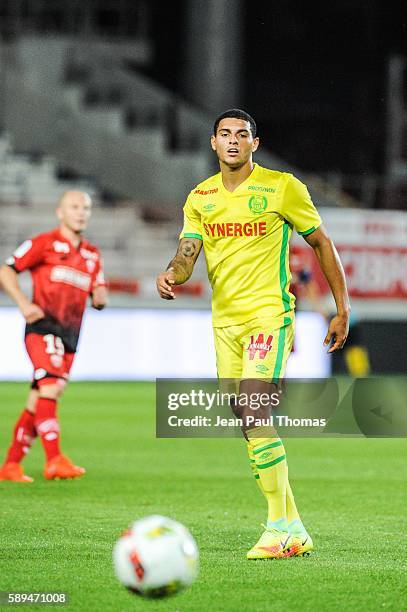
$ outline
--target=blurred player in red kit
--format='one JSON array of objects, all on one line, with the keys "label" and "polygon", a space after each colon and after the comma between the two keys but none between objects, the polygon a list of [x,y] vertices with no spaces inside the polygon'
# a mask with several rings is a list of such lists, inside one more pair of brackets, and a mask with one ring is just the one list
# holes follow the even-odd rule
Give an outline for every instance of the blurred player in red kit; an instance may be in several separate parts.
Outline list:
[{"label": "blurred player in red kit", "polygon": [[[37,435],[41,438],[46,457],[44,475],[46,479],[82,477],[86,470],[73,464],[60,450],[60,432],[57,415],[57,403],[68,380],[78,342],[83,314],[90,295],[94,309],[102,310],[108,301],[99,250],[81,237],[91,215],[92,202],[88,194],[80,191],[68,191],[62,196],[56,212],[60,223],[58,228],[24,242],[0,269],[0,280],[5,290],[18,306],[26,322],[25,345],[34,369],[33,380],[26,407],[15,424],[12,442],[3,465],[0,469],[0,479],[21,482],[32,482],[32,478],[26,476],[20,463]],[[33,295],[32,302],[19,287],[18,273],[30,270],[33,284]]]}]

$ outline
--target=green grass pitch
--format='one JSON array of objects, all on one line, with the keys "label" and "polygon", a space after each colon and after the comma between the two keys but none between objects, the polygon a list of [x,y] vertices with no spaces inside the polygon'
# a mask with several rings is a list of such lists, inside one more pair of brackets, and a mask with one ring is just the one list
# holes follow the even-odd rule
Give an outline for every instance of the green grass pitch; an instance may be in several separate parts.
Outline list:
[{"label": "green grass pitch", "polygon": [[[292,484],[303,519],[314,539],[316,549],[311,557],[269,561],[247,562],[245,553],[261,533],[260,523],[265,520],[266,505],[250,474],[245,447],[241,440],[155,440],[154,389],[153,383],[71,383],[60,408],[64,451],[88,471],[82,481],[46,482],[42,477],[43,455],[38,441],[25,462],[26,471],[36,479],[31,486],[0,482],[0,591],[66,591],[70,595],[69,611],[169,610],[191,612],[324,610],[402,610],[403,604],[402,586],[406,568],[403,487],[405,472],[405,440],[392,439],[292,439],[285,441]],[[133,520],[152,513],[165,514],[188,525],[198,543],[201,555],[200,577],[189,591],[161,601],[145,601],[128,594],[114,578],[111,559],[114,540]],[[0,383],[0,449],[2,457],[8,444],[11,427],[24,404],[27,385]]]}]

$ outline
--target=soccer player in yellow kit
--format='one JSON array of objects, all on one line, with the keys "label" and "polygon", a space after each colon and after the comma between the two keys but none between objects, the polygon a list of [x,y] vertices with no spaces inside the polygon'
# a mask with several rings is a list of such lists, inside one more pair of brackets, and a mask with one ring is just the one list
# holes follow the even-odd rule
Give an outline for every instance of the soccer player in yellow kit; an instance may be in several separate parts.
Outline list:
[{"label": "soccer player in yellow kit", "polygon": [[[293,228],[313,247],[336,302],[337,313],[330,322],[324,345],[332,343],[328,353],[341,349],[346,341],[350,309],[344,274],[336,249],[322,225],[321,219],[304,184],[290,174],[263,168],[253,162],[252,156],[259,146],[256,124],[252,117],[240,109],[229,109],[216,119],[210,145],[219,158],[220,172],[201,183],[190,192],[184,207],[184,224],[177,252],[167,269],[157,277],[157,290],[163,299],[174,299],[173,284],[183,284],[190,276],[203,244],[209,279],[213,291],[212,312],[218,375],[220,379],[239,379],[241,397],[256,393],[272,393],[279,378],[283,377],[288,357],[292,349],[294,333],[294,297],[290,292],[289,241]],[[257,482],[268,503],[267,525],[259,540],[247,554],[248,559],[280,558],[309,553],[314,546],[299,516],[289,482],[284,444],[271,426],[253,427],[247,417],[266,419],[270,414],[270,406],[255,410],[238,402],[232,409],[244,422],[243,432],[246,439],[251,467]]]}]

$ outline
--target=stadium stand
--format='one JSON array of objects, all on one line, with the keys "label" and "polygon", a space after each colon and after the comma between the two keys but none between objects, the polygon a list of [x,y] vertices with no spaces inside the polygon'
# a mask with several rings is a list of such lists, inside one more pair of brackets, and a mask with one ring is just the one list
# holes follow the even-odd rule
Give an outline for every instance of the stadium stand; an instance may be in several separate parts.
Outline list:
[{"label": "stadium stand", "polygon": [[[84,180],[62,180],[58,178],[57,165],[53,158],[37,156],[33,158],[27,155],[13,153],[8,139],[4,134],[0,139],[0,163],[2,170],[0,177],[0,257],[3,261],[25,238],[52,228],[56,223],[52,212],[56,203],[64,191],[74,188],[83,189],[92,195],[95,205],[87,236],[99,245],[103,253],[111,291],[148,298],[154,296],[154,279],[157,272],[172,258],[179,228],[178,223],[147,217],[144,206],[133,201],[117,202],[114,207],[107,207],[94,183]],[[206,287],[203,261],[197,266],[197,278],[180,292],[188,296],[203,296]]]},{"label": "stadium stand", "polygon": [[[135,62],[129,62],[129,45],[119,38],[115,44],[94,36],[89,40],[59,33],[55,26],[51,34],[44,36],[38,33],[4,39],[0,47],[0,68],[3,77],[0,81],[0,96],[3,108],[3,124],[8,136],[0,139],[0,158],[3,170],[0,180],[1,258],[5,257],[26,237],[45,230],[55,225],[50,211],[63,191],[73,186],[90,191],[96,203],[93,218],[87,233],[102,249],[112,292],[157,302],[154,280],[157,273],[173,256],[181,221],[181,206],[189,189],[204,177],[218,170],[208,145],[212,118],[188,104],[138,71]],[[293,172],[305,181],[319,206],[360,206],[357,202],[316,176],[307,176],[262,149],[255,160],[269,167]],[[209,294],[204,260],[201,256],[194,272],[194,279],[179,290],[180,298],[199,306],[208,304]],[[131,51],[141,64],[148,56],[147,46],[136,47],[140,40],[146,42],[141,33]],[[70,173],[74,179],[60,178]],[[58,3],[58,10],[64,11],[63,4]]]},{"label": "stadium stand", "polygon": [[[4,123],[18,151],[35,151],[54,156],[58,162],[82,174],[94,177],[101,187],[123,196],[169,207],[184,200],[188,187],[197,183],[217,168],[208,146],[212,118],[181,100],[174,94],[143,75],[110,47],[86,42],[67,36],[51,37],[23,36],[2,47],[2,60],[4,77]],[[319,205],[359,205],[320,178],[305,175],[263,149],[256,159],[265,166],[292,171],[307,182],[314,198]],[[28,117],[29,121],[21,122],[21,117]]]}]

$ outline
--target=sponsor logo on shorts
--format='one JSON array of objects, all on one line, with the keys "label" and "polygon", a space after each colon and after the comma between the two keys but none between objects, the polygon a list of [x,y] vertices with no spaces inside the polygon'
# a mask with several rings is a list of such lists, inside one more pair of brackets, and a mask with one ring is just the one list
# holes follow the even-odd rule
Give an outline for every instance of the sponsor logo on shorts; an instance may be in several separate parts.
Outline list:
[{"label": "sponsor logo on shorts", "polygon": [[214,189],[204,190],[196,189],[194,192],[194,194],[206,196],[207,195],[218,193],[218,188],[212,188]]},{"label": "sponsor logo on shorts", "polygon": [[249,359],[252,360],[255,358],[257,352],[260,359],[264,359],[268,353],[272,348],[273,335],[269,334],[265,341],[265,333],[259,333],[257,339],[255,340],[252,334],[249,345],[247,350],[249,351]]},{"label": "sponsor logo on shorts", "polygon": [[262,214],[267,208],[268,204],[267,199],[265,196],[255,195],[249,199],[248,205],[250,210],[253,214]]},{"label": "sponsor logo on shorts", "polygon": [[78,288],[86,291],[90,291],[91,278],[88,274],[75,270],[75,269],[63,266],[57,266],[52,269],[51,274],[51,281],[64,283]]},{"label": "sponsor logo on shorts", "polygon": [[257,364],[255,369],[256,369],[257,372],[265,374],[271,369],[261,364]]}]

